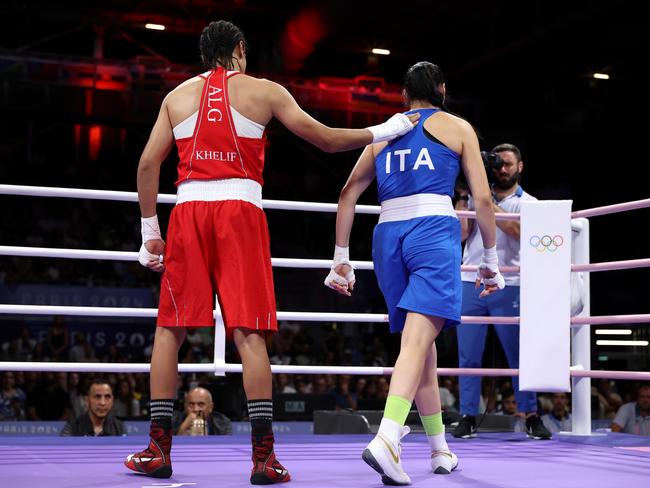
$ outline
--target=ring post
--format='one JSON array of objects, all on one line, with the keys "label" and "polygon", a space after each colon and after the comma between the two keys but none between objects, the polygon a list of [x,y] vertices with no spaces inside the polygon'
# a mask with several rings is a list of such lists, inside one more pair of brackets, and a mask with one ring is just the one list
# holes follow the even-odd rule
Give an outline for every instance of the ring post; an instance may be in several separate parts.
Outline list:
[{"label": "ring post", "polygon": [[[591,377],[572,377],[572,433],[578,435],[591,435]],[[576,325],[571,328],[572,357],[571,362],[574,368],[579,366],[584,370],[591,370],[591,347],[590,324]],[[589,241],[589,221],[585,218],[575,219],[581,224],[579,232],[574,234],[574,264],[586,264],[590,262]],[[584,306],[578,316],[590,316],[590,275],[587,271],[582,274],[584,289]]]},{"label": "ring post", "polygon": [[214,366],[214,376],[225,376],[225,327],[218,297],[216,295],[215,300],[216,307],[215,312],[214,347],[214,358],[213,362]]}]

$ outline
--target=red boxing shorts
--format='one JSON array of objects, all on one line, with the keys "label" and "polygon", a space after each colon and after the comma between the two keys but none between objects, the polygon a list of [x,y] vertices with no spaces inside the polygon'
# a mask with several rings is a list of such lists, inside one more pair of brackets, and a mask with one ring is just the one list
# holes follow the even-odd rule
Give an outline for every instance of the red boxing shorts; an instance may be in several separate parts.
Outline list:
[{"label": "red boxing shorts", "polygon": [[268,227],[265,214],[262,209],[251,203],[239,200],[219,201],[188,201],[176,205],[171,214],[164,256],[165,270],[162,275],[157,326],[210,327],[216,325],[213,316],[215,292],[218,298],[226,329],[227,337],[231,337],[234,329],[239,328],[277,332],[277,324]]}]

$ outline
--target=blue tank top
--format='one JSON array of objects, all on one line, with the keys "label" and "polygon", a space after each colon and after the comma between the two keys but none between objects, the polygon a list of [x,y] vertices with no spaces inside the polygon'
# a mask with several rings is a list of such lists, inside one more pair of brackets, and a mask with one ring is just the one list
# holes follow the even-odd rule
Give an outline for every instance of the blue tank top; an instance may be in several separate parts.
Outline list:
[{"label": "blue tank top", "polygon": [[453,197],[455,183],[460,167],[460,156],[427,133],[424,128],[424,122],[440,109],[418,109],[406,113],[419,112],[421,116],[418,125],[411,131],[405,135],[390,142],[382,149],[375,159],[375,169],[378,187],[379,202],[389,199],[424,193],[431,193]]}]

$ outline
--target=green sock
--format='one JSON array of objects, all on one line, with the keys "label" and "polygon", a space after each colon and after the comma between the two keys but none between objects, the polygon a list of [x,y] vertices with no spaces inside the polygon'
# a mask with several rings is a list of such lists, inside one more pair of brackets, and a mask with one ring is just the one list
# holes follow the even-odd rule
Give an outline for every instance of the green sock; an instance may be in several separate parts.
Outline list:
[{"label": "green sock", "polygon": [[426,433],[428,436],[437,435],[444,432],[444,428],[442,420],[442,411],[432,415],[426,416],[421,415],[420,417]]},{"label": "green sock", "polygon": [[393,395],[388,395],[384,412],[384,417],[392,420],[402,426],[404,426],[408,415],[410,411],[412,402],[409,401],[402,397]]}]

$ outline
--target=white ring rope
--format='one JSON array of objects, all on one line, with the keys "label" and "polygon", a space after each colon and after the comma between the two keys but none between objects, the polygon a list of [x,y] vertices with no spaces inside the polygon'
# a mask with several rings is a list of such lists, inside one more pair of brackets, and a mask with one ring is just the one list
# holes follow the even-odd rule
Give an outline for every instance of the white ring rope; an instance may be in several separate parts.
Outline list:
[{"label": "white ring rope", "polygon": [[[107,307],[65,306],[0,304],[0,314],[33,315],[55,315],[117,317],[152,318],[157,316],[157,308]],[[331,322],[354,322],[377,323],[388,322],[388,316],[384,314],[353,313],[317,312],[287,312],[277,311],[277,320],[284,321]],[[631,314],[629,315],[590,316],[577,316],[571,318],[571,325],[578,325],[591,324],[595,325],[610,324],[616,325],[623,324],[650,323],[650,314]],[[519,316],[506,317],[490,316],[462,316],[461,321],[465,324],[494,324],[515,325],[519,324]],[[217,317],[216,310],[213,317]]]},{"label": "white ring rope", "polygon": [[[0,255],[74,259],[90,259],[124,261],[138,261],[138,253],[125,251],[86,250],[76,249],[32,247],[18,246],[0,246]],[[272,263],[274,267],[310,269],[327,269],[331,267],[332,261],[327,259],[278,258],[272,258]],[[351,261],[356,270],[373,270],[374,266],[371,261]],[[504,273],[519,273],[519,266],[503,266],[499,270]],[[471,266],[462,266],[461,271],[471,272],[476,271],[477,265]]]},{"label": "white ring rope", "polygon": [[[0,362],[0,371],[34,371],[94,373],[148,373],[150,369],[150,363],[77,363],[55,362]],[[271,365],[272,372],[276,374],[280,373],[291,374],[336,374],[359,375],[391,375],[393,368],[366,366],[309,366],[287,365]],[[650,381],[650,372],[586,370],[572,368],[569,376],[578,377]],[[437,368],[437,376],[518,376],[519,369],[491,368]],[[223,364],[203,363],[179,363],[178,368],[180,373],[242,373],[242,365],[227,363]]]},{"label": "white ring rope", "polygon": [[[9,195],[47,197],[79,198],[90,199],[138,202],[137,192],[82,189],[75,189],[67,188],[0,184],[0,194]],[[337,204],[312,202],[303,202],[276,200],[263,200],[263,207],[269,209],[313,211],[336,212]],[[650,199],[641,200],[571,212],[571,218],[577,218],[603,215],[650,207]],[[355,211],[361,214],[379,214],[379,206],[363,205],[357,205]],[[168,194],[159,194],[157,202],[172,204],[176,203],[176,195]],[[497,220],[519,220],[519,214],[505,213],[497,213],[495,216]],[[462,217],[475,217],[475,211],[458,211],[457,216]]]},{"label": "white ring rope", "polygon": [[[0,184],[0,194],[22,196],[76,198],[133,202],[138,202],[138,196],[136,192],[115,191],[32,186]],[[264,209],[308,211],[336,213],[338,204],[330,203],[308,202],[262,199]],[[357,205],[354,213],[363,214],[379,214],[380,207],[371,205]],[[158,194],[157,203],[176,204],[176,195],[167,194]],[[496,213],[496,220],[519,220],[519,214],[505,213]],[[465,218],[475,218],[475,211],[457,211],[457,216]]]},{"label": "white ring rope", "polygon": [[[66,306],[65,306],[0,304],[0,314],[35,315],[58,315],[81,316],[117,317],[148,318],[156,317],[158,310],[154,308]],[[284,321],[331,322],[352,322],[383,323],[388,322],[388,316],[384,314],[356,313],[314,312],[287,312],[277,311],[277,320]],[[519,324],[519,317],[490,317],[469,316],[461,318],[464,323],[473,324],[477,323],[508,324]],[[217,317],[216,310],[213,317]]]},{"label": "white ring rope", "polygon": [[[22,256],[52,258],[89,259],[125,261],[138,261],[138,252],[97,250],[91,250],[56,248],[29,247],[21,246],[0,246],[0,255],[13,256]],[[571,264],[571,272],[591,272],[619,270],[650,267],[650,259],[637,259],[601,263]],[[329,269],[332,261],[325,259],[277,258],[272,258],[273,267],[312,269]],[[374,270],[372,261],[351,261],[354,267],[359,270]],[[520,269],[518,266],[504,266],[499,268],[502,273],[519,273]],[[477,265],[462,265],[460,271],[473,272],[477,270]]]},{"label": "white ring rope", "polygon": [[615,213],[619,213],[627,211],[650,207],[650,199],[645,199],[600,207],[571,212],[571,218],[585,218],[593,216],[598,216]]}]

